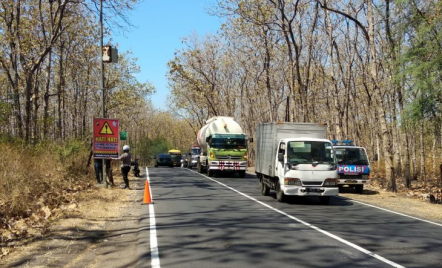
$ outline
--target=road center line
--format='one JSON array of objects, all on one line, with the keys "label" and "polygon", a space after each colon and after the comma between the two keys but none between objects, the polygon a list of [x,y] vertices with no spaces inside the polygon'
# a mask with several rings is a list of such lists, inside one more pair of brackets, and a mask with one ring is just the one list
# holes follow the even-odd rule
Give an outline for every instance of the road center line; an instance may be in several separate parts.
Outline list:
[{"label": "road center line", "polygon": [[[272,210],[285,216],[298,222],[315,230],[328,236],[349,246],[355,249],[375,258],[394,267],[401,268],[406,268],[401,265],[387,259],[346,240],[343,239],[333,234],[319,228],[293,216],[288,214],[273,207],[252,197],[245,194],[229,186],[214,179],[209,177],[202,174],[198,174],[229,189],[237,193],[258,203]],[[191,172],[198,173],[193,171]]]},{"label": "road center line", "polygon": [[[157,238],[156,225],[154,206],[154,204],[148,204],[149,206],[150,231],[150,242],[151,262],[151,267],[154,268],[160,268],[160,262],[158,246]],[[150,186],[150,182],[149,175],[147,167],[146,168],[146,178],[148,181]]]}]

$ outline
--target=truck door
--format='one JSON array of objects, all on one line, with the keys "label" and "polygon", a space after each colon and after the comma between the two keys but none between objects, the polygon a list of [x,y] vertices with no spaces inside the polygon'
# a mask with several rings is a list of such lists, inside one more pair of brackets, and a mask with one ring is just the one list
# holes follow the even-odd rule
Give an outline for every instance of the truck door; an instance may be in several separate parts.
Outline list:
[{"label": "truck door", "polygon": [[[281,178],[283,179],[285,175],[285,168],[286,150],[286,146],[285,142],[281,142],[279,145],[278,149],[278,153],[276,157],[276,174],[280,179],[281,182]],[[282,153],[282,161],[279,160],[281,160],[280,156],[281,156]]]}]

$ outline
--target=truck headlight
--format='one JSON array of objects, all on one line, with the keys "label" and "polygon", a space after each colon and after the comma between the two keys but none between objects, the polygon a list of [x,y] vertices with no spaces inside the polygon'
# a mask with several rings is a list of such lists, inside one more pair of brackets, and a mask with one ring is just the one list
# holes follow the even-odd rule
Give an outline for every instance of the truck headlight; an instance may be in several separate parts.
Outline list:
[{"label": "truck headlight", "polygon": [[333,187],[337,186],[337,179],[328,178],[324,181],[323,186],[326,187]]},{"label": "truck headlight", "polygon": [[302,186],[302,183],[300,179],[298,178],[291,178],[288,177],[284,178],[284,185],[291,185],[298,186]]}]

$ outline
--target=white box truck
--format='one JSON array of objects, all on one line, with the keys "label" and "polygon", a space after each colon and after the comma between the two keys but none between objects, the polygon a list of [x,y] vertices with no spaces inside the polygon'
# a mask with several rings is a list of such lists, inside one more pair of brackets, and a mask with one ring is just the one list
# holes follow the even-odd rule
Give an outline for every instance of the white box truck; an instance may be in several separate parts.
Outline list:
[{"label": "white box truck", "polygon": [[268,123],[258,124],[256,134],[256,157],[255,172],[259,180],[261,191],[263,195],[269,195],[270,190],[276,191],[277,200],[280,202],[284,201],[285,196],[318,196],[321,204],[328,204],[331,196],[337,196],[339,192],[337,182],[338,176],[337,172],[336,159],[331,141],[326,139],[327,133],[326,125],[322,124],[308,123],[293,123],[285,122],[283,123]]}]

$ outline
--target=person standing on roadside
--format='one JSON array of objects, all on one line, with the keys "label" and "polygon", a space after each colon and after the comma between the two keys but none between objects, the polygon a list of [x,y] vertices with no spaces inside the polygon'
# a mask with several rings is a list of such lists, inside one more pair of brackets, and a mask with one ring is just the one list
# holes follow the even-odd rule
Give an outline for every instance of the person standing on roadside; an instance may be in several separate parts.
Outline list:
[{"label": "person standing on roadside", "polygon": [[96,179],[98,184],[101,184],[103,179],[103,174],[102,159],[94,159],[94,166]]},{"label": "person standing on roadside", "polygon": [[108,185],[115,186],[113,178],[112,167],[112,161],[110,159],[106,159],[106,169],[107,183]]},{"label": "person standing on roadside", "polygon": [[110,160],[121,160],[122,162],[121,166],[121,170],[124,182],[125,182],[125,186],[121,188],[128,189],[130,189],[129,186],[128,174],[130,170],[131,160],[131,156],[129,152],[130,148],[128,145],[124,145],[123,147],[123,151],[124,153],[117,158],[112,158],[111,156]]}]

